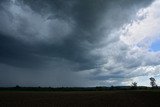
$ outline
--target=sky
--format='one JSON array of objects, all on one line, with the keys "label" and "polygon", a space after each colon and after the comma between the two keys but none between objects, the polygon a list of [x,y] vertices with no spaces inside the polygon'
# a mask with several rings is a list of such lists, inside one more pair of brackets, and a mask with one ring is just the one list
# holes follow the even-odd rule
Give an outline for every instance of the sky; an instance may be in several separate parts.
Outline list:
[{"label": "sky", "polygon": [[152,41],[151,48],[150,46],[151,51],[159,51],[160,49],[160,39],[155,40],[153,43]]},{"label": "sky", "polygon": [[1,0],[0,3],[0,86],[5,87],[18,85],[22,86],[69,87],[83,87],[104,86],[131,85],[132,82],[137,82],[138,85],[149,86],[150,84],[149,77],[155,77],[157,85],[160,85],[160,27],[160,0]]}]

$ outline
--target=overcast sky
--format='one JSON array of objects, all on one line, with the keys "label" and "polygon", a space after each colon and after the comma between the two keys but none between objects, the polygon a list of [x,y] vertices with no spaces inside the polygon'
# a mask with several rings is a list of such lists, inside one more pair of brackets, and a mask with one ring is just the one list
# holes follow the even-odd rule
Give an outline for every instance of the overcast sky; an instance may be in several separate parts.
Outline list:
[{"label": "overcast sky", "polygon": [[87,87],[92,86],[130,85],[133,82],[138,82],[138,85],[142,85],[149,86],[150,84],[149,77],[154,77],[158,85],[160,85],[160,16],[160,0],[1,0],[0,3],[0,86],[13,86],[17,85],[24,86],[51,86],[55,87],[70,86],[83,86]]}]

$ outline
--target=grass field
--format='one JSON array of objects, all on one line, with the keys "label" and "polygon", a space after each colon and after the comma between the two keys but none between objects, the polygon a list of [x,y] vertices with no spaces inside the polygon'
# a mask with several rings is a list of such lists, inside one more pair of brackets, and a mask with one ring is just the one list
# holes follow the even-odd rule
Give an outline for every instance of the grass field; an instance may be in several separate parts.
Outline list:
[{"label": "grass field", "polygon": [[0,94],[0,107],[160,107],[160,91],[81,91],[63,92],[30,92],[17,91],[9,92],[5,91],[1,91]]}]

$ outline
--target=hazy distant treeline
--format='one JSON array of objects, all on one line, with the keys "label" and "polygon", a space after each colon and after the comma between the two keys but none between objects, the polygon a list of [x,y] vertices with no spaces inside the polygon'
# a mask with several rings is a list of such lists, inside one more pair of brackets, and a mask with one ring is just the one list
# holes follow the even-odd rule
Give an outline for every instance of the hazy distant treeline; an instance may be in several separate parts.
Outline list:
[{"label": "hazy distant treeline", "polygon": [[96,87],[23,87],[17,86],[15,87],[0,87],[0,91],[105,91],[109,90],[107,91],[112,90],[147,90],[156,89],[160,89],[160,87],[153,88],[149,87],[141,86],[137,87],[127,86],[119,86],[103,87],[100,86]]}]

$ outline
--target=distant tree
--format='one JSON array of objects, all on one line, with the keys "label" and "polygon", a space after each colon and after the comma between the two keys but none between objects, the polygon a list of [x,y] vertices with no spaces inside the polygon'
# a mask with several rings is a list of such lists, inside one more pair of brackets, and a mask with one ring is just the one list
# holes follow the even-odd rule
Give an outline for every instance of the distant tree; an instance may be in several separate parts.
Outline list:
[{"label": "distant tree", "polygon": [[16,85],[15,88],[20,88],[20,86],[18,85]]},{"label": "distant tree", "polygon": [[131,84],[132,88],[136,89],[137,87],[137,82],[132,82],[132,86]]},{"label": "distant tree", "polygon": [[156,87],[157,87],[155,78],[152,77],[148,79],[150,79],[150,84],[153,88]]}]

